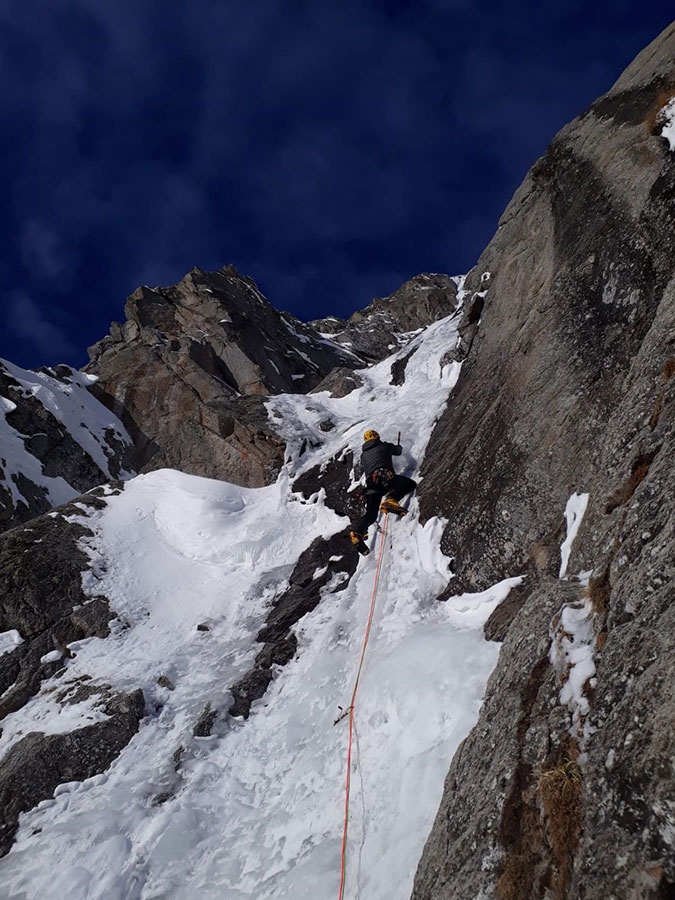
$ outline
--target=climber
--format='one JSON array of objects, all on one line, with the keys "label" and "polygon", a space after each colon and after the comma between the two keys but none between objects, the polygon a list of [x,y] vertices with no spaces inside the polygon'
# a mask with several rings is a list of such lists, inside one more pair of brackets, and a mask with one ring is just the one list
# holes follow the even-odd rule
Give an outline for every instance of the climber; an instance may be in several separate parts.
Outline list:
[{"label": "climber", "polygon": [[374,430],[370,429],[365,432],[361,460],[366,482],[366,512],[359,520],[353,523],[350,538],[355,547],[364,555],[370,552],[365,542],[369,526],[376,520],[379,510],[401,516],[407,512],[398,502],[407,494],[416,489],[416,482],[408,477],[396,474],[393,470],[392,457],[401,455],[402,449],[400,442],[396,444],[381,441],[379,434]]}]

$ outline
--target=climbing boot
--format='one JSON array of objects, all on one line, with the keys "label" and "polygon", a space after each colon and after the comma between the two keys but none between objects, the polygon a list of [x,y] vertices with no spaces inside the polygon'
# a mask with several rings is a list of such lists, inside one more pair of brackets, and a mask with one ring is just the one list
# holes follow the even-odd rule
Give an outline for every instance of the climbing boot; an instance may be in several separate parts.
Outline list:
[{"label": "climbing boot", "polygon": [[371,552],[365,542],[366,535],[360,533],[355,531],[350,531],[350,539],[355,548],[361,555],[366,556]]},{"label": "climbing boot", "polygon": [[403,507],[395,499],[388,497],[380,504],[380,511],[384,513],[392,513],[400,517],[406,514],[407,510]]}]

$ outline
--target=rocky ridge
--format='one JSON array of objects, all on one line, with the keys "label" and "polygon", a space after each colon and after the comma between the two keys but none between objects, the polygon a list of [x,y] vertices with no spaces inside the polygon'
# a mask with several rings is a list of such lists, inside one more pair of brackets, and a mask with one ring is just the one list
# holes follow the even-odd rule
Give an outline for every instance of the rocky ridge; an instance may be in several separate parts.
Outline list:
[{"label": "rocky ridge", "polygon": [[411,336],[435,321],[455,311],[457,306],[458,278],[436,273],[422,273],[409,280],[392,294],[386,297],[374,299],[368,307],[355,313],[347,320],[331,317],[313,321],[308,324],[324,336],[351,350],[364,360],[370,363],[384,359],[398,347],[406,345]]},{"label": "rocky ridge", "polygon": [[30,372],[0,361],[0,437],[2,441],[0,452],[0,532],[27,521],[111,479],[128,477],[135,472],[136,456],[130,438],[121,422],[90,395],[89,388],[93,380],[65,366]]}]

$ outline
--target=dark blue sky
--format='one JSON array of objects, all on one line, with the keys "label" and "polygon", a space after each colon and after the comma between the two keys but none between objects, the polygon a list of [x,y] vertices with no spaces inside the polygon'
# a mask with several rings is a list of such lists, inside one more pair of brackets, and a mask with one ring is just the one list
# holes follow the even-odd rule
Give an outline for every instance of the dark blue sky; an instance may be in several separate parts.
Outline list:
[{"label": "dark blue sky", "polygon": [[86,362],[85,347],[106,334],[110,320],[123,318],[124,298],[139,284],[173,284],[194,266],[212,270],[230,262],[253,277],[274,305],[307,319],[330,313],[346,316],[422,270],[458,274],[470,268],[492,235],[501,212],[525,174],[558,129],[608,89],[631,59],[673,19],[671,2],[435,0],[0,0],[0,175],[4,209],[0,222],[1,356],[30,367],[62,361],[78,366]]}]

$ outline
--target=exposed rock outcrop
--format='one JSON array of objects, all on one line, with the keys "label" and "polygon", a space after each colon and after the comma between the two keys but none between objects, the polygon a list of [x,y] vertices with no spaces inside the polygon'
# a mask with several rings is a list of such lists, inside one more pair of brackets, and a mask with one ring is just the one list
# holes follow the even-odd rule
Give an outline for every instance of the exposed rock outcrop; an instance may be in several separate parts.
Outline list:
[{"label": "exposed rock outcrop", "polygon": [[43,800],[51,798],[58,785],[74,781],[81,781],[106,771],[138,730],[139,723],[144,714],[144,699],[141,690],[128,694],[114,692],[105,686],[97,686],[101,708],[107,717],[103,720],[63,734],[30,733],[13,746],[0,763],[0,807],[2,811],[0,823],[0,856],[8,852],[17,829],[20,814],[31,809]]},{"label": "exposed rock outcrop", "polygon": [[[54,512],[34,519],[29,525],[18,527],[0,537],[0,632],[17,631],[22,640],[13,651],[0,655],[0,721],[29,702],[40,691],[43,681],[64,672],[63,660],[72,655],[68,644],[93,636],[104,638],[109,634],[109,622],[114,617],[104,596],[88,597],[82,589],[82,572],[89,567],[89,558],[78,542],[91,534],[84,523],[88,512],[102,507],[104,491],[97,490]],[[141,690],[126,695],[87,681],[81,684],[66,683],[54,693],[56,702],[67,705],[87,699],[105,713],[105,719],[64,734],[31,733],[13,743],[0,759],[0,856],[9,850],[21,814],[51,796],[57,785],[104,772],[135,733],[145,708]]]},{"label": "exposed rock outcrop", "polygon": [[283,445],[268,426],[263,397],[278,392],[306,392],[317,385],[334,367],[353,368],[364,364],[355,354],[324,338],[288,314],[276,311],[258,290],[254,282],[229,266],[211,274],[195,269],[177,285],[166,288],[140,288],[127,299],[125,325],[113,323],[110,334],[90,350],[91,362],[86,370],[98,375],[97,395],[122,418],[134,438],[143,472],[169,466],[193,474],[224,479],[247,486],[261,486],[274,480],[283,462]]},{"label": "exposed rock outcrop", "polygon": [[0,435],[2,442],[0,453],[0,531],[5,531],[107,481],[132,474],[135,469],[135,455],[131,441],[120,421],[89,394],[89,379],[65,366],[31,372],[0,361],[0,415]]},{"label": "exposed rock outcrop", "polygon": [[36,518],[28,525],[14,529],[0,537],[0,632],[17,631],[23,640],[15,649],[0,656],[0,719],[21,707],[39,691],[42,680],[52,676],[60,667],[60,659],[43,664],[40,659],[56,650],[64,657],[69,643],[91,636],[105,637],[109,633],[108,622],[114,617],[104,597],[88,598],[82,588],[82,574],[89,566],[88,556],[77,544],[90,533],[84,524],[68,520],[74,515],[85,519],[87,507],[100,508],[103,501],[93,492],[54,513]]},{"label": "exposed rock outcrop", "polygon": [[[230,715],[248,718],[252,703],[264,696],[274,676],[274,667],[286,665],[294,657],[297,647],[297,638],[291,628],[306,614],[317,607],[323,596],[343,589],[357,568],[358,556],[351,547],[346,529],[328,539],[318,538],[300,556],[289,579],[288,586],[273,602],[264,625],[255,638],[263,646],[256,656],[253,665],[230,689],[233,699],[228,711]],[[319,491],[324,491],[326,504],[340,515],[353,517],[358,514],[359,503],[354,493],[346,492],[354,460],[350,452],[329,461],[325,466],[311,469],[293,482],[293,490],[308,500]]]},{"label": "exposed rock outcrop", "polygon": [[331,318],[306,324],[274,309],[258,290],[254,282],[229,265],[214,274],[195,269],[173,288],[139,288],[127,299],[125,324],[112,323],[110,334],[90,349],[91,362],[86,370],[97,376],[96,395],[124,421],[135,442],[142,472],[169,466],[194,474],[225,479],[246,486],[260,486],[273,481],[283,463],[284,447],[267,423],[263,397],[280,392],[302,393],[324,389],[342,397],[360,383],[355,369],[385,356],[422,328],[456,309],[457,280],[444,275],[419,275],[389,297],[378,299],[346,321]]},{"label": "exposed rock outcrop", "polygon": [[423,273],[412,278],[387,297],[374,299],[368,307],[355,313],[347,320],[331,317],[313,321],[309,323],[316,331],[345,346],[370,363],[384,359],[409,340],[411,334],[452,313],[457,307],[458,279],[447,275]]},{"label": "exposed rock outcrop", "polygon": [[[660,110],[675,93],[675,26],[671,26],[633,63],[611,91],[560,133],[532,170],[502,217],[498,231],[465,286],[484,301],[470,341],[455,403],[449,405],[429,443],[420,491],[423,512],[448,516],[443,548],[460,558],[464,587],[481,586],[526,571],[529,596],[514,603],[505,620],[492,626],[505,641],[479,721],[452,763],[439,813],[416,878],[413,899],[667,897],[675,891],[675,781],[672,776],[675,670],[670,652],[674,623],[675,379],[675,156],[653,126]],[[588,588],[559,579],[566,503],[574,492],[589,493],[588,509],[573,547],[570,572],[593,572]],[[557,669],[554,663],[566,641],[585,653],[591,669],[574,704],[569,698],[574,662]],[[584,622],[584,639],[565,631],[570,618]]]},{"label": "exposed rock outcrop", "polygon": [[248,718],[252,703],[263,696],[274,676],[273,666],[283,666],[292,659],[297,649],[297,638],[291,629],[306,614],[317,607],[323,596],[343,589],[356,568],[358,557],[351,546],[347,534],[343,532],[328,539],[317,538],[300,557],[289,580],[289,586],[274,603],[265,623],[255,639],[264,646],[257,655],[253,666],[231,689],[233,701],[229,711],[230,715]]}]

